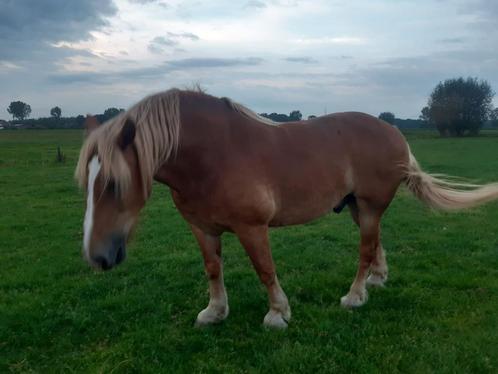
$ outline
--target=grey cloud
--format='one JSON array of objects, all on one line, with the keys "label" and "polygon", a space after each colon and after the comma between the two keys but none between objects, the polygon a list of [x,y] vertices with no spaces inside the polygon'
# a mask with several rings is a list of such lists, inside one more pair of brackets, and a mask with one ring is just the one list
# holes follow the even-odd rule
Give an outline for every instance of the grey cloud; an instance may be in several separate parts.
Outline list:
[{"label": "grey cloud", "polygon": [[181,69],[204,68],[229,67],[232,66],[252,66],[261,64],[263,61],[263,59],[256,57],[249,57],[245,58],[190,58],[171,61],[168,63],[170,67]]},{"label": "grey cloud", "polygon": [[164,52],[164,49],[159,46],[155,45],[156,44],[149,43],[149,46],[148,44],[147,49],[152,53],[156,54],[160,54]]},{"label": "grey cloud", "polygon": [[161,3],[161,0],[127,0],[131,3],[144,5],[148,4],[157,3]]},{"label": "grey cloud", "polygon": [[66,0],[55,0],[35,1],[25,0],[7,1],[0,1],[0,43],[2,47],[0,51],[0,58],[7,59],[15,58],[19,59],[28,58],[33,55],[46,54],[53,52],[53,48],[47,48],[49,44],[61,41],[78,41],[90,38],[90,31],[100,29],[108,24],[106,18],[115,14],[117,10],[112,0],[92,0],[71,2],[69,7]]},{"label": "grey cloud", "polygon": [[150,41],[148,45],[148,50],[153,53],[158,54],[160,54],[164,52],[166,47],[172,47],[178,45],[178,42],[170,38],[168,38],[161,36],[157,36]]},{"label": "grey cloud", "polygon": [[76,73],[54,74],[49,76],[49,83],[62,84],[88,83],[99,84],[106,84],[126,79],[131,79],[135,80],[144,79],[156,79],[170,72],[175,71],[210,68],[217,68],[241,66],[252,66],[261,64],[264,60],[257,57],[248,57],[246,58],[191,58],[174,60],[168,61],[158,65],[150,67],[135,69],[131,69],[113,73]]},{"label": "grey cloud", "polygon": [[465,2],[461,9],[461,13],[473,13],[480,17],[480,18],[484,20],[495,21],[498,16],[498,2],[494,0],[472,0]]},{"label": "grey cloud", "polygon": [[135,4],[144,5],[155,4],[165,9],[169,9],[169,5],[161,0],[128,0],[130,3]]},{"label": "grey cloud", "polygon": [[469,50],[440,52],[424,56],[391,59],[379,64],[374,64],[367,68],[354,70],[357,75],[357,80],[380,87],[384,90],[408,97],[415,95],[426,97],[438,82],[445,79],[462,76],[473,76],[489,81],[492,86],[496,88],[498,81],[498,73],[495,68],[498,63],[498,58],[494,51]]},{"label": "grey cloud", "polygon": [[148,50],[153,53],[160,54],[164,52],[167,47],[172,47],[176,46],[180,43],[178,39],[188,39],[192,41],[200,40],[198,36],[192,33],[186,32],[178,33],[168,32],[167,37],[161,36],[157,36],[150,41],[148,45]]},{"label": "grey cloud", "polygon": [[152,39],[151,43],[156,44],[162,46],[174,46],[178,44],[178,42],[174,40],[160,36],[158,36],[153,39]]},{"label": "grey cloud", "polygon": [[179,38],[188,39],[193,41],[197,41],[200,39],[199,36],[189,32],[185,32],[179,33],[168,32],[167,35],[172,38]]},{"label": "grey cloud", "polygon": [[150,41],[148,45],[148,50],[153,53],[158,54],[160,54],[164,52],[166,47],[172,47],[178,45],[178,42],[169,38],[168,38],[161,36],[157,36]]},{"label": "grey cloud", "polygon": [[319,62],[315,59],[310,57],[301,56],[303,57],[288,57],[284,59],[285,61],[290,62],[296,63],[313,64]]}]

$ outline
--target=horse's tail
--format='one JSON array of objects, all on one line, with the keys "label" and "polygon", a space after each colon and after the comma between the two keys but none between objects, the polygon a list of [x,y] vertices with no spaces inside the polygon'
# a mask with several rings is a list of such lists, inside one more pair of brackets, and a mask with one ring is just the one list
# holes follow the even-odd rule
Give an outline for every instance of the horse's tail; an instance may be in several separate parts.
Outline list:
[{"label": "horse's tail", "polygon": [[483,185],[466,183],[459,183],[441,175],[430,174],[423,171],[413,155],[409,150],[409,160],[406,172],[405,181],[408,188],[416,197],[434,209],[444,210],[449,211],[470,208],[493,200],[498,199],[498,183],[487,184]]}]

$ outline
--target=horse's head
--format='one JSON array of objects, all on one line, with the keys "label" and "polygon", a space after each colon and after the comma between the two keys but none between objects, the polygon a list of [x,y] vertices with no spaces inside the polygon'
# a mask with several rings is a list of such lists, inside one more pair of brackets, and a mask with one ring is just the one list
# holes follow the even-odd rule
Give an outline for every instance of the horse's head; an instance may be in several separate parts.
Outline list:
[{"label": "horse's head", "polygon": [[87,138],[81,152],[76,174],[87,193],[86,211],[84,219],[84,232],[83,249],[85,258],[92,266],[100,269],[107,270],[122,262],[126,255],[126,243],[138,217],[139,212],[146,202],[141,178],[136,148],[134,147],[135,131],[135,124],[127,118],[123,125],[115,129],[106,127],[111,124],[100,126],[94,117],[88,117],[86,122]]}]

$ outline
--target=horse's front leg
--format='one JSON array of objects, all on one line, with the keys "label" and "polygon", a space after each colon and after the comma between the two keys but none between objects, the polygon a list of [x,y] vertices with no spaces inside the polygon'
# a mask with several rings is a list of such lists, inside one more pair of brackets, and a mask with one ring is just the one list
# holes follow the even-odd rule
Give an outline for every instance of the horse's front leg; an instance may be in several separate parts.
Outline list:
[{"label": "horse's front leg", "polygon": [[223,273],[223,266],[221,256],[221,240],[219,236],[213,236],[205,233],[197,227],[192,225],[191,228],[199,244],[204,259],[205,269],[209,282],[209,288],[210,298],[208,306],[197,315],[196,326],[200,326],[218,323],[227,318],[229,311],[227,296],[224,284]]},{"label": "horse's front leg", "polygon": [[268,226],[242,226],[234,230],[250,258],[255,269],[262,283],[267,287],[269,298],[270,309],[264,318],[263,322],[265,326],[276,328],[286,328],[291,317],[291,312],[287,297],[280,286],[275,270],[270,248],[268,234]]}]

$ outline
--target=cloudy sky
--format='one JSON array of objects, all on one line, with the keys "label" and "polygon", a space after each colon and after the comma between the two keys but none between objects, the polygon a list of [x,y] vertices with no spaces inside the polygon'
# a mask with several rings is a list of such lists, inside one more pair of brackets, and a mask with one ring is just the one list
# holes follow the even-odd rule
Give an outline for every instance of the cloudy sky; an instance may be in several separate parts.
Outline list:
[{"label": "cloudy sky", "polygon": [[33,117],[48,116],[51,106],[60,105],[64,115],[99,113],[109,106],[127,107],[148,94],[175,86],[182,88],[198,81],[211,94],[230,97],[260,112],[288,112],[299,108],[305,115],[339,111],[356,110],[375,114],[388,110],[403,118],[416,118],[435,84],[441,80],[457,76],[475,76],[487,80],[498,92],[498,1],[488,0],[241,0],[0,0],[0,118],[10,118],[5,109],[12,100],[21,100],[31,104]]}]

